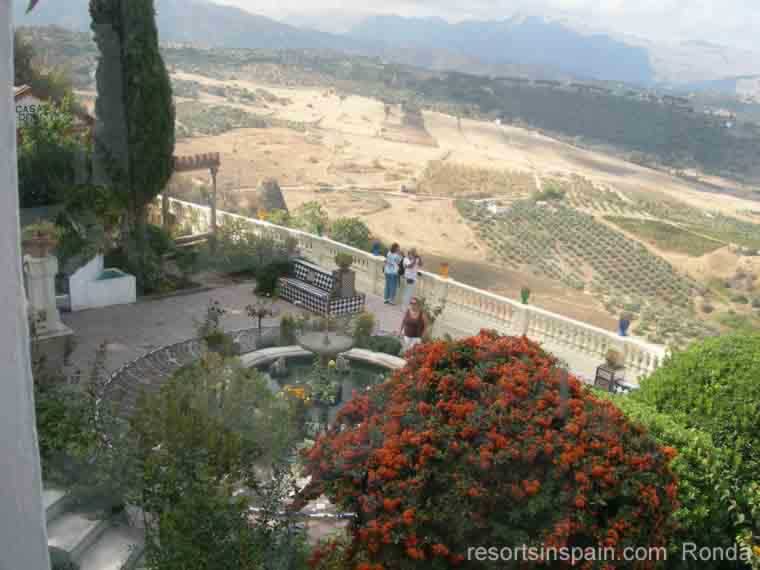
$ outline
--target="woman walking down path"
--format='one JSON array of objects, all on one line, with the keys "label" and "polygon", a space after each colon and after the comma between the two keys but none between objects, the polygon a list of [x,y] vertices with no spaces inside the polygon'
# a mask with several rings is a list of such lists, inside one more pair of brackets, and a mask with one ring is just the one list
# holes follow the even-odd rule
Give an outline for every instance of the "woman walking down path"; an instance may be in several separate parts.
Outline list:
[{"label": "woman walking down path", "polygon": [[425,316],[420,306],[418,298],[412,298],[410,302],[409,307],[405,314],[401,324],[400,333],[403,338],[403,343],[405,352],[421,342],[426,330],[427,324],[425,320]]},{"label": "woman walking down path", "polygon": [[403,264],[405,269],[404,274],[403,307],[408,307],[414,294],[418,277],[418,273],[423,264],[422,260],[417,254],[417,250],[413,247],[404,259]]},{"label": "woman walking down path", "polygon": [[384,269],[385,279],[385,290],[384,294],[385,304],[393,305],[397,293],[399,281],[399,268],[402,262],[403,258],[400,252],[400,244],[394,243],[386,257]]}]

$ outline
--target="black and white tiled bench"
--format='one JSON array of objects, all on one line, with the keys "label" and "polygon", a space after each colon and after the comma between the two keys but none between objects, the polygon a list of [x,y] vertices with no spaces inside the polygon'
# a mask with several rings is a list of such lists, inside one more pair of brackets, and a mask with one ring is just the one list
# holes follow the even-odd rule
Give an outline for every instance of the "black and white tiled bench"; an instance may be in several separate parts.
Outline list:
[{"label": "black and white tiled bench", "polygon": [[349,297],[336,297],[337,284],[335,274],[317,265],[302,259],[294,261],[292,276],[280,278],[279,285],[279,294],[281,298],[317,314],[335,316],[363,313],[366,299],[364,294],[359,294]]}]

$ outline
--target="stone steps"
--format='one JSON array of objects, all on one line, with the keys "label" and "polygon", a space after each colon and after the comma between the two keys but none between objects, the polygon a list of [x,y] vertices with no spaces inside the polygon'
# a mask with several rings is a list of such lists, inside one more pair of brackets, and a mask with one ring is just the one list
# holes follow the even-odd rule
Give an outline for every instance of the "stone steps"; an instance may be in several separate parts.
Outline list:
[{"label": "stone steps", "polygon": [[62,490],[50,487],[43,490],[43,501],[46,513],[49,549],[56,551],[56,555],[79,565],[80,570],[133,570],[144,553],[144,536],[143,531],[73,508],[69,496]]},{"label": "stone steps", "polygon": [[48,545],[67,553],[70,559],[75,562],[79,561],[84,553],[90,548],[109,527],[110,523],[105,520],[93,518],[84,513],[72,512],[66,512],[48,524]]},{"label": "stone steps", "polygon": [[120,570],[134,568],[138,559],[142,556],[144,545],[144,537],[142,532],[137,529],[131,528],[125,525],[111,526],[105,531],[97,542],[92,545],[82,557],[80,563],[80,570]]}]

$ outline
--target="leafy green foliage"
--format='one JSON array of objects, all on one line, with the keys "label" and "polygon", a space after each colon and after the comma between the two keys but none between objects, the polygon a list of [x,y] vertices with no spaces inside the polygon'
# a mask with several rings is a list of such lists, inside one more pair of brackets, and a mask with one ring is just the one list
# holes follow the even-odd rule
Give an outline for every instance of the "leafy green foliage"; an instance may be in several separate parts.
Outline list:
[{"label": "leafy green foliage", "polygon": [[138,285],[141,290],[155,280],[155,262],[150,249],[146,246],[145,223],[146,206],[164,189],[174,169],[175,113],[169,76],[159,50],[153,0],[90,0],[91,27],[100,53],[96,77],[98,93],[96,104],[95,155],[97,172],[122,198],[129,209],[132,234],[127,253],[134,260]]},{"label": "leafy green foliage", "polygon": [[340,252],[335,256],[334,260],[336,264],[340,269],[345,271],[349,269],[354,262],[354,258],[350,253]]},{"label": "leafy green foliage", "polygon": [[33,44],[20,30],[14,30],[14,86],[29,85],[35,95],[43,100],[49,100],[59,103],[72,93],[72,85],[67,73],[61,68],[45,68],[39,64],[39,59]]},{"label": "leafy green foliage", "polygon": [[330,224],[329,236],[332,240],[366,251],[371,250],[371,233],[367,225],[361,220],[357,218],[339,218]]},{"label": "leafy green foliage", "polygon": [[678,449],[678,454],[670,465],[679,480],[678,491],[679,507],[674,516],[678,527],[670,542],[671,555],[669,559],[673,568],[690,568],[690,564],[680,556],[683,543],[693,543],[701,546],[726,548],[736,543],[737,533],[747,525],[738,523],[737,502],[746,505],[749,498],[749,488],[737,485],[735,460],[732,451],[715,445],[710,434],[696,427],[687,427],[668,414],[658,412],[646,404],[629,397],[616,397],[614,402],[633,421],[642,424],[661,445]]},{"label": "leafy green foliage", "polygon": [[642,382],[641,389],[634,394],[635,399],[658,413],[672,416],[673,420],[688,430],[708,434],[717,450],[713,455],[722,462],[723,482],[714,484],[716,491],[733,518],[736,537],[742,529],[756,532],[760,528],[759,507],[756,494],[751,490],[757,487],[757,475],[760,471],[760,393],[757,388],[757,376],[760,359],[760,334],[748,332],[709,339],[693,345],[685,351],[676,353],[648,378]]},{"label": "leafy green foliage", "polygon": [[266,213],[266,221],[276,225],[287,227],[291,227],[292,223],[292,218],[287,210],[276,209],[270,211]]},{"label": "leafy green foliage", "polygon": [[62,203],[66,192],[78,182],[87,180],[87,148],[72,132],[74,121],[69,98],[58,105],[52,104],[43,107],[25,124],[20,128],[21,142],[18,151],[19,188],[20,204],[23,209]]},{"label": "leafy green foliage", "polygon": [[289,314],[285,314],[281,317],[280,324],[280,338],[279,342],[281,346],[291,346],[297,344],[297,339],[298,323],[295,317]]},{"label": "leafy green foliage", "polygon": [[359,348],[367,348],[367,345],[374,331],[376,324],[375,316],[369,312],[365,312],[356,317],[353,327],[353,338],[355,346]]},{"label": "leafy green foliage", "polygon": [[106,187],[83,185],[67,189],[65,193],[64,209],[55,220],[61,229],[61,238],[56,252],[63,272],[69,274],[88,261],[97,253],[108,251],[116,240],[123,212],[114,193]]},{"label": "leafy green foliage", "polygon": [[96,153],[104,162],[114,188],[127,194],[127,200],[136,216],[162,190],[169,180],[173,169],[174,135],[174,109],[168,73],[159,52],[153,0],[140,0],[128,2],[117,0],[90,0],[90,12],[95,40],[100,52],[97,74],[98,94],[96,112],[99,126],[96,132]]},{"label": "leafy green foliage", "polygon": [[702,429],[714,437],[716,445],[733,449],[741,456],[745,468],[750,472],[760,473],[760,432],[757,428],[760,424],[760,392],[757,388],[757,377],[760,360],[760,333],[726,335],[696,343],[685,351],[677,352],[647,379],[643,381],[637,397],[661,412],[671,414],[688,426]]},{"label": "leafy green foliage", "polygon": [[[140,397],[137,410],[130,421],[147,473],[145,478],[159,477],[162,468],[181,469],[187,477],[171,484],[178,497],[184,484],[192,485],[194,478],[208,477],[219,484],[226,479],[245,482],[253,488],[257,483],[253,468],[257,461],[268,458],[279,458],[292,446],[295,430],[290,418],[291,412],[286,402],[271,393],[264,378],[255,370],[242,367],[239,362],[209,352],[197,363],[183,368],[173,375],[156,395]],[[152,485],[146,482],[144,488],[147,511],[161,512],[164,503],[154,501],[150,492]]]},{"label": "leafy green foliage", "polygon": [[383,335],[377,335],[369,338],[366,344],[363,348],[376,352],[384,353],[394,356],[400,356],[402,352],[403,346],[401,341],[398,337]]},{"label": "leafy green foliage", "polygon": [[[283,508],[291,480],[280,466],[300,433],[294,424],[294,410],[288,401],[274,396],[259,372],[241,367],[239,362],[208,353],[201,361],[180,370],[154,395],[141,397],[135,414],[130,420],[141,468],[133,502],[148,515],[146,531],[146,561],[148,569],[175,570],[217,568],[228,569],[303,568],[303,539],[295,533],[291,522],[280,520],[274,515]],[[249,501],[245,495],[232,495],[241,482],[252,492],[254,504],[263,506],[254,525],[249,518]],[[273,462],[276,481],[259,480],[254,468]]]},{"label": "leafy green foliage", "polygon": [[288,275],[291,271],[292,267],[292,263],[287,260],[273,261],[259,268],[256,273],[256,283],[255,294],[271,297],[276,295],[278,286],[278,282],[280,278]]},{"label": "leafy green foliage", "polygon": [[311,234],[322,235],[325,233],[329,225],[328,215],[323,208],[318,202],[313,201],[305,203],[293,212],[291,226]]}]

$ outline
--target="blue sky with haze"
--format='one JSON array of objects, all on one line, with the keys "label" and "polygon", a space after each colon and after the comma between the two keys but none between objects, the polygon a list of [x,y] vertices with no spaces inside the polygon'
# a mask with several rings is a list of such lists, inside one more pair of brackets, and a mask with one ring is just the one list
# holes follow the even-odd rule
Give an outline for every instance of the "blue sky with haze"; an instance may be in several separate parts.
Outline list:
[{"label": "blue sky with haze", "polygon": [[328,0],[214,0],[219,3],[231,4],[253,12],[277,18],[319,26],[328,31],[339,31],[348,26],[363,14],[381,12],[412,16],[439,16],[450,20],[475,19],[505,19],[517,13],[545,16],[554,19],[562,19],[589,31],[609,31],[661,42],[673,42],[698,40],[760,51],[757,38],[760,27],[760,0],[466,0]]}]

